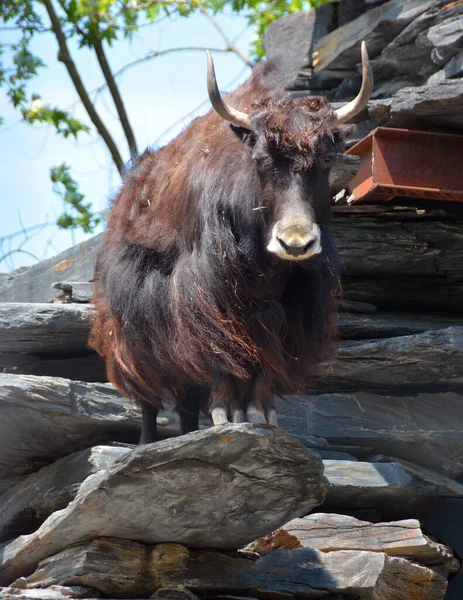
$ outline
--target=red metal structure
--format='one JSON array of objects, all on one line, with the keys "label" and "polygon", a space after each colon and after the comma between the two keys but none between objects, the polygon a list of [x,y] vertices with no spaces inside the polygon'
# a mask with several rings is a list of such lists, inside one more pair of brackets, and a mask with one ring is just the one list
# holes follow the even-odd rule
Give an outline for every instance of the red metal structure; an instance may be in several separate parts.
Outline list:
[{"label": "red metal structure", "polygon": [[458,135],[379,127],[374,130],[366,137],[349,149],[347,154],[360,157],[360,167],[358,173],[349,184],[348,189],[350,193],[349,203],[387,202],[396,197],[406,197],[459,202],[463,202],[463,135]]}]

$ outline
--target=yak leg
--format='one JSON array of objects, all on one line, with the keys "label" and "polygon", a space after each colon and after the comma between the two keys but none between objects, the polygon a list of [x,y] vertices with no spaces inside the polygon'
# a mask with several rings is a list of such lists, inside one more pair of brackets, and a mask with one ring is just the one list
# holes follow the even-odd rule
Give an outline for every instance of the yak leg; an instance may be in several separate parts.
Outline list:
[{"label": "yak leg", "polygon": [[267,423],[278,427],[278,423],[275,408],[275,400],[273,390],[270,382],[264,378],[261,374],[255,374],[247,401],[246,416],[248,421],[254,423]]},{"label": "yak leg", "polygon": [[239,395],[235,380],[232,376],[219,373],[214,373],[210,402],[209,408],[214,425],[218,425],[231,422],[236,423],[245,422],[245,418],[244,413],[239,404]]},{"label": "yak leg", "polygon": [[181,433],[185,434],[199,429],[199,417],[201,398],[201,393],[199,389],[193,388],[189,388],[186,393],[186,396],[182,403],[178,406],[178,410],[180,421]]},{"label": "yak leg", "polygon": [[139,444],[141,445],[151,443],[157,441],[157,417],[160,410],[153,405],[144,400],[138,400],[141,404],[142,414],[142,426]]}]

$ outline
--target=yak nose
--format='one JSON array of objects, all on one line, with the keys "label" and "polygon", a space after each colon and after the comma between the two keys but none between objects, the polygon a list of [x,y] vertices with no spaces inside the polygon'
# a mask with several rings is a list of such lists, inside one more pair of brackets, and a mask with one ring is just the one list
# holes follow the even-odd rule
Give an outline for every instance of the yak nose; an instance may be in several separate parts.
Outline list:
[{"label": "yak nose", "polygon": [[303,257],[307,257],[321,252],[321,233],[319,227],[315,223],[305,224],[297,223],[276,231],[276,239],[279,246],[279,254],[294,258]]},{"label": "yak nose", "polygon": [[290,255],[295,257],[307,254],[310,250],[314,248],[319,240],[319,236],[312,234],[307,241],[303,239],[302,244],[300,239],[294,239],[286,240],[281,237],[277,237],[278,242],[286,253]]}]

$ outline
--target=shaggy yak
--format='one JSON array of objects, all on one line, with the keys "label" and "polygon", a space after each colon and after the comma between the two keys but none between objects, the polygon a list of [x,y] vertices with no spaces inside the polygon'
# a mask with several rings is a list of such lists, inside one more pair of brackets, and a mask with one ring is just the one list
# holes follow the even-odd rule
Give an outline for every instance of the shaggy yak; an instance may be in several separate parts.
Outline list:
[{"label": "shaggy yak", "polygon": [[147,150],[127,177],[115,201],[97,263],[95,301],[97,313],[90,344],[105,358],[109,380],[125,395],[142,404],[142,444],[156,440],[156,418],[164,398],[175,401],[184,433],[198,428],[199,409],[208,408],[215,424],[249,421],[278,424],[274,408],[274,394],[305,390],[317,365],[331,357],[336,327],[335,297],[338,284],[335,252],[330,234],[331,210],[328,178],[337,143],[342,141],[347,121],[365,106],[372,90],[372,75],[364,43],[362,47],[363,84],[357,98],[335,111],[323,97],[294,99],[285,93],[278,81],[278,63],[271,60],[256,67],[249,79],[223,101],[218,90],[212,59],[208,53],[208,92],[214,110],[192,122],[178,137],[157,152]]}]

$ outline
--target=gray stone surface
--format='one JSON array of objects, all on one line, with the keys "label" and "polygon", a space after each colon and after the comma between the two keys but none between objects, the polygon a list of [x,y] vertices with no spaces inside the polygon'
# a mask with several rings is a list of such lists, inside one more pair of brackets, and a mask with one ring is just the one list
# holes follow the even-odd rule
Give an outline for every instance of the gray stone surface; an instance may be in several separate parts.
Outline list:
[{"label": "gray stone surface", "polygon": [[90,281],[93,277],[96,254],[103,241],[103,234],[99,234],[82,243],[63,252],[54,257],[41,262],[27,269],[22,269],[12,273],[0,281],[0,302],[50,302],[56,297],[56,290],[52,287],[53,283],[59,280],[76,281]]},{"label": "gray stone surface", "polygon": [[[307,547],[326,552],[337,550],[356,550],[374,552],[383,552],[391,556],[398,556],[414,560],[425,565],[435,566],[440,564],[448,572],[458,566],[451,549],[432,540],[423,534],[419,521],[414,519],[377,523],[362,521],[350,516],[331,513],[317,513],[290,521],[278,530],[246,546],[245,551],[263,554],[273,550],[282,548]],[[299,546],[295,545],[297,540]]]},{"label": "gray stone surface", "polygon": [[82,484],[76,497],[66,508],[50,516],[36,532],[0,546],[4,561],[0,567],[0,584],[9,584],[17,578],[32,573],[39,561],[60,551],[66,547],[100,536],[125,538],[145,543],[174,542],[186,544],[191,547],[237,548],[280,526],[292,518],[305,514],[324,500],[323,464],[319,456],[307,450],[298,442],[280,430],[267,426],[244,424],[218,427],[139,447],[106,471],[91,475]]},{"label": "gray stone surface", "polygon": [[414,469],[412,465],[405,466],[399,462],[392,462],[391,458],[386,462],[374,462],[331,460],[324,460],[325,474],[329,484],[326,499],[322,509],[328,512],[341,512],[347,514],[360,514],[359,511],[376,511],[385,519],[410,518],[425,515],[439,497],[452,497],[463,498],[463,486],[448,477],[429,474],[418,469]]},{"label": "gray stone surface", "polygon": [[463,373],[461,367],[463,359],[463,327],[451,327],[443,329],[428,331],[418,334],[381,339],[352,341],[346,340],[340,343],[336,360],[324,378],[318,380],[313,388],[321,392],[367,391],[394,394],[411,394],[421,391],[461,391],[463,382]]},{"label": "gray stone surface", "polygon": [[118,459],[126,455],[131,450],[121,447],[97,446],[67,456],[41,469],[36,473],[32,474],[0,495],[0,541],[10,540],[20,535],[31,533],[37,529],[46,518],[56,511],[65,508],[75,496],[82,482],[89,476],[99,471],[107,469]]},{"label": "gray stone surface", "polygon": [[[273,22],[269,26],[263,38],[267,59],[277,57],[284,62],[287,73],[287,80],[284,86],[290,89],[294,86],[295,81],[301,68],[311,66],[313,48],[316,43],[336,26],[336,13],[334,5],[329,4],[307,12],[298,12]],[[287,44],[290,38],[291,43]]]},{"label": "gray stone surface", "polygon": [[45,589],[23,589],[19,587],[0,588],[0,600],[66,600],[70,599],[93,600],[97,598],[101,598],[100,594],[92,590],[78,586],[57,586],[53,585]]},{"label": "gray stone surface", "polygon": [[322,38],[315,47],[313,62],[316,71],[329,70],[351,70],[355,75],[357,65],[360,61],[360,43],[365,40],[370,57],[373,58],[408,25],[431,5],[434,0],[391,0],[374,8],[362,14],[357,18],[336,29],[331,33]]},{"label": "gray stone surface", "polygon": [[312,548],[298,548],[291,550],[276,550],[253,560],[209,551],[193,553],[185,547],[174,544],[162,544],[151,548],[115,539],[100,539],[71,547],[42,562],[37,571],[28,578],[28,586],[38,588],[57,582],[87,585],[109,595],[146,597],[158,587],[186,588],[199,595],[209,597],[224,593],[233,596],[250,596],[264,600],[269,597],[314,599],[319,598],[342,598],[346,600],[412,600],[419,589],[419,600],[441,600],[447,586],[446,578],[430,568],[379,552],[349,551],[321,552]]},{"label": "gray stone surface", "polygon": [[0,412],[2,416],[0,423],[0,491],[4,490],[14,482],[14,477],[27,474],[65,455],[108,440],[132,441],[137,443],[141,419],[139,410],[118,394],[111,385],[86,383],[56,378],[19,375],[0,374]]},{"label": "gray stone surface", "polygon": [[463,395],[450,392],[435,393],[422,393],[411,396],[397,396],[358,392],[353,393],[330,394],[318,396],[310,396],[307,403],[308,411],[308,433],[325,438],[331,443],[373,448],[373,452],[396,457],[421,465],[450,477],[460,479],[463,474]]},{"label": "gray stone surface", "polygon": [[70,302],[87,303],[91,301],[93,290],[93,284],[90,282],[56,282],[52,285],[54,289],[59,290],[56,294],[58,299],[63,302]]},{"label": "gray stone surface", "polygon": [[0,308],[0,352],[42,353],[49,354],[63,353],[90,352],[87,343],[91,319],[93,312],[89,305],[75,305],[35,303],[1,303]]}]

